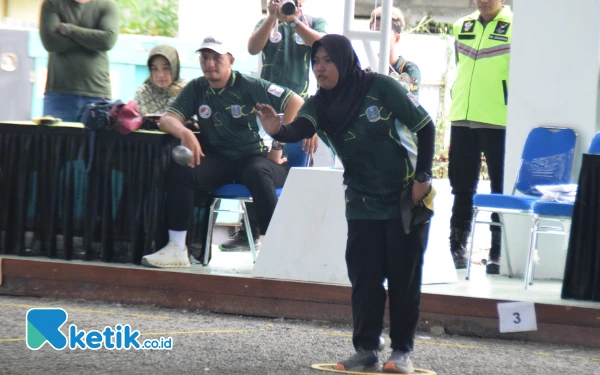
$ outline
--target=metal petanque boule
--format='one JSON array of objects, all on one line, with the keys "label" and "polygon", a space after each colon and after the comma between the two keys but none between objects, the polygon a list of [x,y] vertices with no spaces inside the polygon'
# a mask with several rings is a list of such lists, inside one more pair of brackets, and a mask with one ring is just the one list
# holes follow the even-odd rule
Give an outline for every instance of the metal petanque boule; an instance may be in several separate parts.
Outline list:
[{"label": "metal petanque boule", "polygon": [[175,162],[183,166],[188,166],[191,161],[193,157],[193,155],[190,149],[189,149],[184,146],[180,145],[175,147],[174,147],[172,151],[172,157]]}]

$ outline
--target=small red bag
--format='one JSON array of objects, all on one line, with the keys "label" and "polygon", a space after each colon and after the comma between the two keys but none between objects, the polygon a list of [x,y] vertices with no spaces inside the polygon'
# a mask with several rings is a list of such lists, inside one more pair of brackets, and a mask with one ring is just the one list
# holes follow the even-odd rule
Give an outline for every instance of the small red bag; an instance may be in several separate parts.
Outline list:
[{"label": "small red bag", "polygon": [[129,103],[112,106],[111,115],[111,119],[113,123],[113,127],[122,134],[126,135],[141,128],[143,121],[143,117],[135,101],[130,101]]}]

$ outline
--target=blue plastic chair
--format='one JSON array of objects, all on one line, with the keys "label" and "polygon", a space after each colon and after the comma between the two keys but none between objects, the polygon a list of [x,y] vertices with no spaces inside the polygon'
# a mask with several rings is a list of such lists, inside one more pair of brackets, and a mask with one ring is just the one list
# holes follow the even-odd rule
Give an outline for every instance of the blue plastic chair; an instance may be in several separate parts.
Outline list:
[{"label": "blue plastic chair", "polygon": [[[242,213],[250,249],[255,263],[256,259],[256,250],[245,203],[253,200],[250,192],[244,185],[233,183],[222,186],[211,194],[213,199],[211,205],[208,219],[209,221],[207,236],[202,264],[206,266],[209,262],[212,245],[212,235],[216,217],[216,213],[222,212],[237,213]],[[284,150],[287,154],[288,162],[291,167],[307,167],[310,162],[310,156],[302,150],[302,142],[285,144]],[[221,209],[216,208],[222,199],[238,200],[241,206],[241,210]],[[277,196],[279,197],[283,189],[283,188],[276,189]]]},{"label": "blue plastic chair", "polygon": [[[574,207],[574,203],[564,202],[549,202],[539,201],[533,204],[533,222],[531,232],[530,244],[525,273],[525,290],[529,285],[533,285],[533,281],[535,269],[538,238],[539,234],[552,234],[566,236],[567,234],[563,223],[566,221],[570,222],[572,217]],[[594,137],[588,150],[588,154],[600,154],[600,131]],[[541,225],[541,220],[546,221],[557,222],[561,225]]]},{"label": "blue plastic chair", "polygon": [[588,154],[600,154],[600,132],[596,133],[592,140],[592,141],[588,150]]},{"label": "blue plastic chair", "polygon": [[[527,138],[522,152],[521,163],[513,189],[512,194],[475,194],[474,199],[474,210],[466,280],[470,279],[471,266],[476,224],[483,224],[501,227],[503,240],[509,268],[509,275],[513,276],[503,216],[505,214],[530,216],[533,212],[533,204],[543,195],[534,187],[538,185],[556,185],[569,183],[577,140],[577,134],[571,128],[545,127],[537,127],[532,129]],[[481,212],[497,213],[500,219],[499,223],[488,221],[477,221],[477,215]]]}]

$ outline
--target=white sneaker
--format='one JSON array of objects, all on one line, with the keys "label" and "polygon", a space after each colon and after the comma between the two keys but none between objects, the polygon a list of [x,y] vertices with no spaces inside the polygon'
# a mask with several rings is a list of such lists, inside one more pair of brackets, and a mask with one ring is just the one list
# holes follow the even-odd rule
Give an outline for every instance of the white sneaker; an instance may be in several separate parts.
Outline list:
[{"label": "white sneaker", "polygon": [[183,251],[173,242],[169,242],[166,246],[153,254],[144,256],[142,259],[142,265],[150,267],[165,268],[181,268],[190,267],[190,260],[189,260],[187,248]]}]

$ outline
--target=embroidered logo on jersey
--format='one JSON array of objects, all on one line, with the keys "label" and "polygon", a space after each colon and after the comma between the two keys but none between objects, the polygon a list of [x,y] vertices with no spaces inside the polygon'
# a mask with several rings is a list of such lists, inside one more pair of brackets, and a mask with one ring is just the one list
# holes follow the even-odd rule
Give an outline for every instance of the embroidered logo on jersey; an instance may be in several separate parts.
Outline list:
[{"label": "embroidered logo on jersey", "polygon": [[418,100],[415,95],[411,94],[412,93],[407,93],[407,97],[408,97],[415,107],[420,107],[420,102],[419,104]]},{"label": "embroidered logo on jersey", "polygon": [[463,23],[462,31],[460,32],[467,33],[472,32],[474,24],[474,22],[470,20],[468,20]]},{"label": "embroidered logo on jersey", "polygon": [[505,35],[506,35],[510,26],[510,23],[501,21],[498,21],[494,34]]},{"label": "embroidered logo on jersey", "polygon": [[376,122],[380,120],[380,115],[378,107],[374,106],[370,106],[366,111],[365,114],[370,122]]},{"label": "embroidered logo on jersey", "polygon": [[410,91],[416,91],[418,90],[418,86],[413,84],[411,85],[410,86]]},{"label": "embroidered logo on jersey", "polygon": [[499,35],[495,35],[494,34],[490,35],[489,39],[494,40],[508,42],[508,37]]},{"label": "embroidered logo on jersey", "polygon": [[305,45],[305,42],[304,41],[300,35],[296,34],[295,38],[295,42],[299,45]]},{"label": "embroidered logo on jersey", "polygon": [[231,113],[233,117],[237,119],[238,118],[242,117],[242,111],[240,106],[238,105],[232,105],[231,108]]},{"label": "embroidered logo on jersey", "polygon": [[281,87],[273,84],[268,88],[268,93],[269,93],[279,98],[283,94],[285,90]]},{"label": "embroidered logo on jersey", "polygon": [[211,116],[212,112],[211,108],[207,105],[201,105],[199,109],[199,116],[204,119],[208,119]]},{"label": "embroidered logo on jersey", "polygon": [[278,31],[273,34],[271,34],[270,39],[271,42],[274,43],[279,43],[282,39],[282,34]]}]

